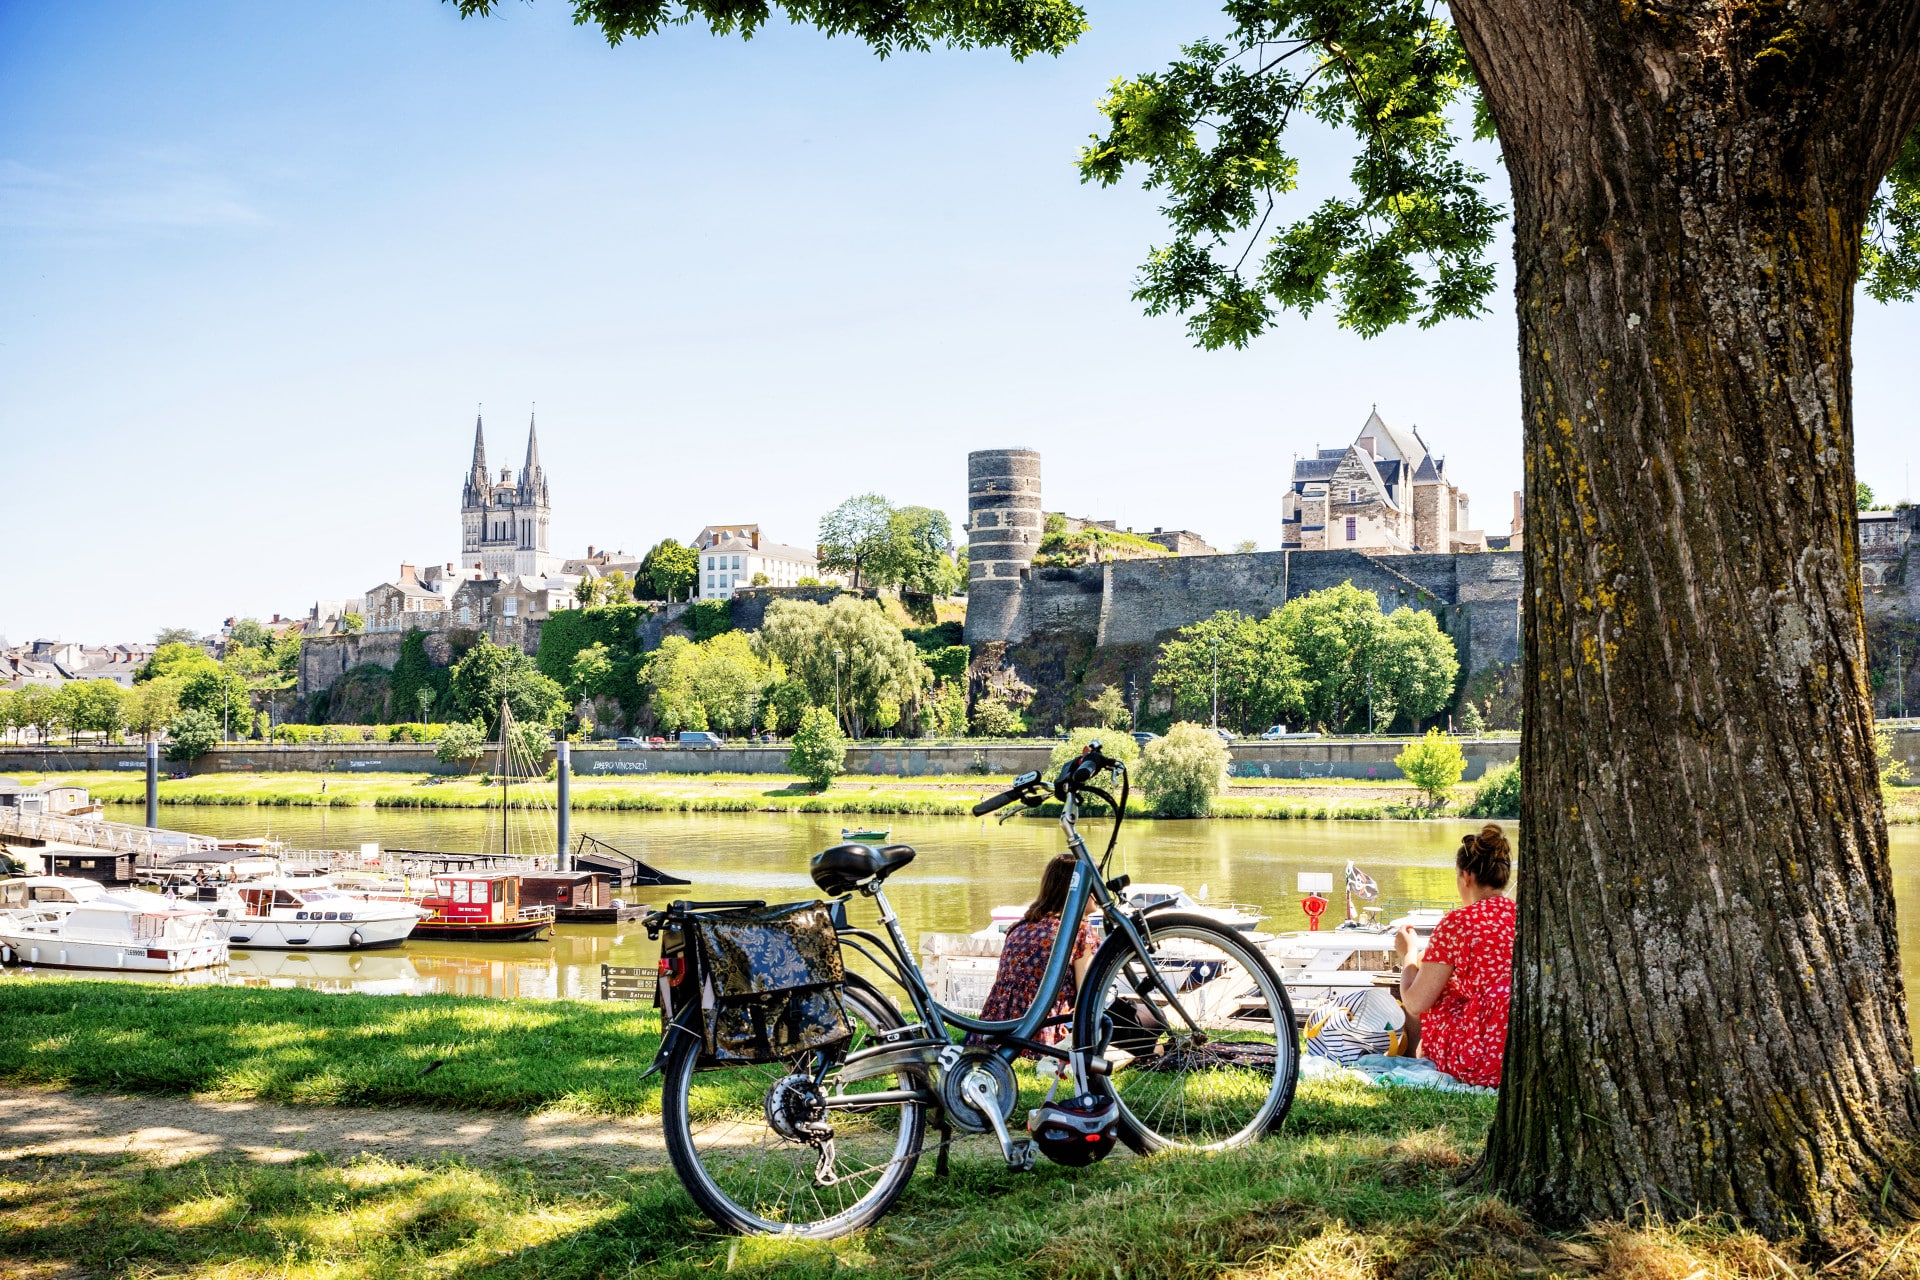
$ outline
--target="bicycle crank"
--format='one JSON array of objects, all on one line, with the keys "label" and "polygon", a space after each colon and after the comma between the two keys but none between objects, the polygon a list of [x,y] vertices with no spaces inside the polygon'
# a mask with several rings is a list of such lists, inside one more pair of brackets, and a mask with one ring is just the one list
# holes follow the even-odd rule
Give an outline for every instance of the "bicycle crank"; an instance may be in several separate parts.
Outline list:
[{"label": "bicycle crank", "polygon": [[966,1068],[960,1083],[961,1095],[989,1120],[1009,1168],[1021,1172],[1031,1172],[1037,1163],[1038,1147],[1031,1139],[1013,1139],[1003,1116],[998,1082],[989,1071],[976,1065]]}]

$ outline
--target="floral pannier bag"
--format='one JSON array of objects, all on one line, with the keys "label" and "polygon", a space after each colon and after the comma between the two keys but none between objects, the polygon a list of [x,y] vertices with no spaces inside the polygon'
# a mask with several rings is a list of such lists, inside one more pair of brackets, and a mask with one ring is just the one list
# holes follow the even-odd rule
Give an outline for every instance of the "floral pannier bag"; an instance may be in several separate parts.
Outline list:
[{"label": "floral pannier bag", "polygon": [[852,1035],[840,998],[845,976],[838,939],[826,902],[816,902],[713,911],[690,910],[670,921],[663,936],[661,1000],[665,1017],[672,1018],[676,1008],[701,1036],[705,1064],[772,1063],[843,1042]]}]

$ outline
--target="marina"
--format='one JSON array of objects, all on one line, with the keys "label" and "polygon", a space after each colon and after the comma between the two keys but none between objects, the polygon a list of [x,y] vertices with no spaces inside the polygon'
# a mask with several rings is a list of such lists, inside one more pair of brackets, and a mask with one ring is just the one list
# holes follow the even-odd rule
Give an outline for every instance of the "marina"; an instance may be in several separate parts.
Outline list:
[{"label": "marina", "polygon": [[[1142,884],[1177,885],[1214,903],[1247,905],[1266,914],[1259,928],[1276,933],[1307,928],[1297,881],[1300,872],[1339,874],[1350,859],[1377,880],[1383,900],[1441,900],[1453,893],[1452,853],[1464,823],[1291,822],[1145,822],[1130,825],[1113,866]],[[598,923],[559,922],[538,941],[488,942],[411,938],[400,948],[297,957],[237,947],[226,970],[146,980],[209,981],[384,993],[452,993],[493,997],[598,998],[601,964],[649,967],[658,957],[636,920]],[[843,821],[830,815],[594,813],[594,834],[651,867],[677,872],[690,884],[619,890],[621,900],[659,906],[674,898],[797,900],[818,896],[805,871],[810,854],[839,841]],[[1003,825],[956,818],[902,817],[893,822],[892,836],[919,849],[916,863],[889,882],[889,892],[919,947],[923,934],[968,935],[988,924],[995,910],[1030,898],[1045,859],[1058,850],[1058,828],[1045,819],[1019,819]],[[161,825],[226,840],[267,835],[294,848],[481,848],[489,815],[469,810],[187,808],[162,811]],[[1920,983],[1920,831],[1895,826],[1891,839],[1904,968],[1909,983]],[[1322,923],[1329,947],[1349,946],[1331,931],[1342,911],[1338,892]],[[1364,974],[1328,978],[1328,988],[1357,985]],[[109,817],[140,819],[136,808]]]}]

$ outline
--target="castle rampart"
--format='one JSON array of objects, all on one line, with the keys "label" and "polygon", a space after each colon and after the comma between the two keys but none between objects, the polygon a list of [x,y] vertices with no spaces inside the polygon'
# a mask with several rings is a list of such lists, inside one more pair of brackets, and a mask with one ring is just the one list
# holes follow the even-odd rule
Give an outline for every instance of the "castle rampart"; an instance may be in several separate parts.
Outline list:
[{"label": "castle rampart", "polygon": [[1167,633],[1227,609],[1262,616],[1299,595],[1348,582],[1375,593],[1386,611],[1405,605],[1434,612],[1459,645],[1468,674],[1519,659],[1521,554],[1497,552],[1380,557],[1345,551],[1284,551],[1117,561],[1076,569],[1040,569],[1002,589],[992,611],[976,611],[970,599],[966,635],[969,644],[1018,643],[1043,632],[1073,632],[1093,636],[1098,647],[1155,643]]}]

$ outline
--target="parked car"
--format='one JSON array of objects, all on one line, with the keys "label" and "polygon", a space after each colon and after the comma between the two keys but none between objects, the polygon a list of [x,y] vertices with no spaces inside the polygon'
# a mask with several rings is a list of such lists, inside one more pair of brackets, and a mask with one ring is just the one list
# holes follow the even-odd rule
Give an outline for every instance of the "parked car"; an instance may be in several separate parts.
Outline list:
[{"label": "parked car", "polygon": [[1271,741],[1280,739],[1288,736],[1288,730],[1286,724],[1277,724],[1265,730],[1259,735],[1262,740]]},{"label": "parked car", "polygon": [[664,748],[668,745],[665,737],[655,736],[645,738],[645,746],[650,749],[659,749]]},{"label": "parked car", "polygon": [[1150,742],[1158,738],[1160,735],[1147,731],[1136,731],[1131,734],[1137,745],[1143,748]]},{"label": "parked car", "polygon": [[645,740],[640,737],[617,737],[616,747],[620,749],[644,749],[647,745]]},{"label": "parked car", "polygon": [[678,736],[678,745],[683,748],[718,748],[724,745],[724,740],[719,735],[709,731],[682,731]]},{"label": "parked car", "polygon": [[1221,741],[1230,745],[1235,741],[1234,736],[1227,730],[1215,728],[1214,731]]}]

